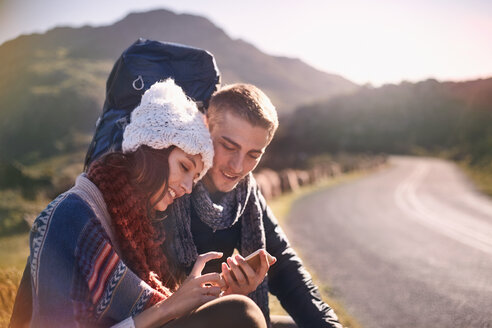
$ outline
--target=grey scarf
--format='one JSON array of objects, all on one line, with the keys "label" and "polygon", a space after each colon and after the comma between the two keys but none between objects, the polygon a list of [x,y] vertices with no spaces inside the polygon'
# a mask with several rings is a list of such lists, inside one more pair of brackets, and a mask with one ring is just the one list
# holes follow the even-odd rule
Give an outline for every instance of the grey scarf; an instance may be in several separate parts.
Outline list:
[{"label": "grey scarf", "polygon": [[[250,173],[237,186],[234,190],[225,194],[218,205],[213,203],[208,192],[202,183],[198,182],[191,195],[186,195],[176,200],[170,208],[170,214],[168,219],[172,220],[173,232],[173,238],[172,247],[180,264],[186,267],[193,265],[198,255],[191,231],[191,205],[202,221],[215,231],[229,228],[240,220],[241,227],[240,254],[245,257],[260,248],[265,248],[265,233],[263,223],[263,215],[259,199],[258,189],[254,179]],[[268,292],[267,279],[265,279],[256,290],[248,295],[262,310],[269,324]]]}]

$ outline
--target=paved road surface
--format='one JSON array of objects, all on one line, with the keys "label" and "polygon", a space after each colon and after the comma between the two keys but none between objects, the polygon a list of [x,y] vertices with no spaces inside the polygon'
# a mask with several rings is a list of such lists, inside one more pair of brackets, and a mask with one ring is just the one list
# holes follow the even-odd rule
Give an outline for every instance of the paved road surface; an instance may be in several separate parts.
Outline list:
[{"label": "paved road surface", "polygon": [[335,295],[358,320],[366,327],[492,327],[492,201],[477,192],[456,166],[443,160],[403,157],[392,157],[390,168],[357,181],[326,190],[297,202],[290,214],[285,228],[292,243],[319,279],[331,286]]}]

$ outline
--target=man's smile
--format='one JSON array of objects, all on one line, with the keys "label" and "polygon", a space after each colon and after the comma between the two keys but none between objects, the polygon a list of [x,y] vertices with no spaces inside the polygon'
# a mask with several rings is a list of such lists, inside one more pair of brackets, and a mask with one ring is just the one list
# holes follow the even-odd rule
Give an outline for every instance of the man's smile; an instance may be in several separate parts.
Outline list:
[{"label": "man's smile", "polygon": [[240,175],[236,175],[227,173],[225,171],[221,171],[221,172],[226,178],[230,180],[234,180],[240,177]]}]

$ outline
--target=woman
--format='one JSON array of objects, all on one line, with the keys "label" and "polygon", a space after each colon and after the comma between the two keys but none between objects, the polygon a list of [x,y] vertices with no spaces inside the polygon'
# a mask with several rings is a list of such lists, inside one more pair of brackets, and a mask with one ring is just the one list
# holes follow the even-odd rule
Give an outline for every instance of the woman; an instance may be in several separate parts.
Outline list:
[{"label": "woman", "polygon": [[[214,327],[240,326],[249,327],[265,327],[264,319],[258,307],[247,298],[238,296],[218,297],[226,284],[218,273],[201,275],[201,271],[208,260],[221,257],[221,253],[211,252],[200,256],[185,282],[174,274],[172,256],[165,256],[162,252],[166,234],[162,226],[154,223],[165,218],[165,209],[178,197],[191,192],[192,184],[200,179],[212,165],[213,149],[209,134],[202,117],[193,103],[171,79],[154,85],[143,95],[141,104],[132,112],[132,121],[125,129],[121,152],[110,153],[93,163],[86,174],[79,176],[74,187],[54,200],[35,220],[30,237],[30,254],[33,307],[31,327],[107,326],[130,327],[206,327],[207,323]],[[216,315],[226,310],[228,316]]]}]

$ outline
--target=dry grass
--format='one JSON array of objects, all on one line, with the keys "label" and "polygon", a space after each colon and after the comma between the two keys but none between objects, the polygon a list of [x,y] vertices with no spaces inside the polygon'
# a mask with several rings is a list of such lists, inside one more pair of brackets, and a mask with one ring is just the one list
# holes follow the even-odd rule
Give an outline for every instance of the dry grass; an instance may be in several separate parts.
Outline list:
[{"label": "dry grass", "polygon": [[29,253],[29,233],[24,233],[22,234],[0,238],[0,270],[23,270]]},{"label": "dry grass", "polygon": [[24,232],[24,234],[0,238],[0,327],[7,327],[9,322],[17,289],[19,284],[29,251],[28,240],[28,234]]},{"label": "dry grass", "polygon": [[492,165],[488,167],[483,167],[471,166],[465,162],[460,162],[459,165],[480,191],[489,196],[492,197]]},{"label": "dry grass", "polygon": [[9,322],[17,289],[23,272],[15,269],[0,269],[0,327],[7,327]]}]

